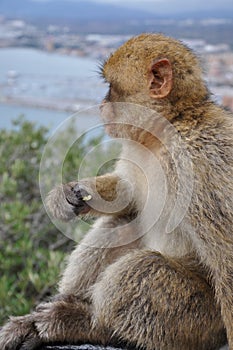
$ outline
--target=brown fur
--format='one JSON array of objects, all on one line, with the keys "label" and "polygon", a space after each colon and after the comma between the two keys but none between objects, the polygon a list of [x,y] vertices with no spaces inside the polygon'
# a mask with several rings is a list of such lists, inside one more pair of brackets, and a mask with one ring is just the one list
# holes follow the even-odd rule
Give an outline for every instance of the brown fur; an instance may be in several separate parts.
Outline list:
[{"label": "brown fur", "polygon": [[[31,350],[40,342],[63,341],[75,343],[86,342],[102,344],[127,345],[150,350],[206,350],[217,349],[226,342],[226,329],[229,348],[233,350],[233,272],[232,201],[233,197],[232,174],[233,117],[211,101],[208,90],[205,85],[199,63],[195,55],[180,42],[158,34],[143,34],[130,40],[116,51],[104,64],[103,74],[111,89],[102,106],[103,120],[108,123],[118,121],[121,106],[110,105],[106,102],[129,102],[150,108],[169,120],[177,130],[192,159],[194,179],[192,199],[185,216],[177,228],[169,234],[163,229],[170,207],[174,203],[177,186],[177,175],[174,169],[174,160],[181,161],[179,157],[182,145],[175,147],[170,154],[159,140],[152,135],[153,131],[163,132],[163,124],[158,124],[152,116],[146,120],[147,130],[131,126],[107,125],[106,129],[111,136],[129,138],[144,146],[157,156],[168,179],[168,193],[169,201],[158,223],[142,237],[140,233],[148,219],[141,215],[146,194],[148,190],[145,176],[135,165],[123,159],[118,162],[114,172],[95,179],[85,179],[77,183],[67,184],[52,191],[48,198],[48,205],[54,216],[67,220],[82,212],[81,197],[77,197],[77,190],[82,189],[93,196],[85,213],[101,216],[90,231],[72,254],[60,283],[60,296],[49,303],[43,305],[31,315],[13,319],[0,332],[0,348],[4,350],[15,350],[19,344],[25,344],[25,348]],[[126,154],[136,155],[155,183],[149,189],[154,195],[154,204],[157,199],[156,167],[154,168],[150,157],[146,158],[140,147],[129,145],[122,150],[122,159]],[[100,196],[108,201],[115,200],[117,195],[120,202],[127,198],[129,203],[113,214],[104,215],[104,211],[90,208],[99,202],[93,187],[95,183]]]}]

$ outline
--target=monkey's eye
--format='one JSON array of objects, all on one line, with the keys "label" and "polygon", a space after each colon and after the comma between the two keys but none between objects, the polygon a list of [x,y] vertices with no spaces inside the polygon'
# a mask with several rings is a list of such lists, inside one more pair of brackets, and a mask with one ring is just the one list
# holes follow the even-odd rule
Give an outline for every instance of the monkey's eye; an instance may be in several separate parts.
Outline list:
[{"label": "monkey's eye", "polygon": [[104,79],[104,83],[109,87],[107,88],[111,89],[111,85],[112,86],[110,82],[105,78]]}]

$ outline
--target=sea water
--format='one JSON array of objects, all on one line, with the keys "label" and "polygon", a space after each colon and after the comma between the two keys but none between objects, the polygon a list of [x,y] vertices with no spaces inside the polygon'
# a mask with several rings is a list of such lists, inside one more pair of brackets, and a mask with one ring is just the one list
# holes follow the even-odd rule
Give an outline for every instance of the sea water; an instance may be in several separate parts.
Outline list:
[{"label": "sea water", "polygon": [[2,48],[0,51],[0,128],[9,128],[13,125],[11,121],[20,115],[24,115],[28,121],[29,120],[51,127],[55,127],[77,110],[90,107],[94,105],[99,104],[106,92],[106,88],[100,78],[98,72],[98,62],[92,59],[85,57],[76,57],[44,52],[39,50],[28,48]]}]

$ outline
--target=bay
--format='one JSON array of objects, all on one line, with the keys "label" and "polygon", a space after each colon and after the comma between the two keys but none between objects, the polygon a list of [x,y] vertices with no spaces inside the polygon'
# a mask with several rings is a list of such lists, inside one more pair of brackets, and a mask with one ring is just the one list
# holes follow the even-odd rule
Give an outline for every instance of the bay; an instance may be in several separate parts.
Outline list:
[{"label": "bay", "polygon": [[25,48],[2,48],[0,51],[0,128],[10,128],[12,124],[12,120],[23,114],[27,119],[49,127],[55,127],[72,114],[77,109],[89,107],[98,104],[106,93],[106,87],[101,80],[98,73],[98,62],[86,57],[75,57],[40,51],[35,49]]},{"label": "bay", "polygon": [[47,110],[35,108],[31,108],[22,106],[16,106],[4,104],[0,104],[0,129],[11,129],[13,125],[12,121],[16,120],[20,116],[24,116],[26,120],[33,122],[39,125],[44,126],[52,130],[65,120],[69,115],[69,113],[60,111]]}]

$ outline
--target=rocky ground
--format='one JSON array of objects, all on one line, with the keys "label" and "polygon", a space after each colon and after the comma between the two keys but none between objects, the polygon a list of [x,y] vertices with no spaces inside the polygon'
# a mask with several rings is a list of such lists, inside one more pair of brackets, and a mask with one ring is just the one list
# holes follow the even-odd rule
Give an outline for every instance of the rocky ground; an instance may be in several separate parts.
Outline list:
[{"label": "rocky ground", "polygon": [[73,345],[59,346],[46,346],[39,349],[40,350],[124,350],[119,348],[117,349],[109,346],[107,347],[95,346],[88,344],[84,344],[86,345],[81,345],[77,346]]},{"label": "rocky ground", "polygon": [[[75,346],[70,345],[62,346],[48,346],[40,348],[39,350],[124,350],[122,349],[118,349],[111,347],[107,347],[95,346],[87,344],[83,345]],[[228,348],[229,347],[225,346],[220,349],[221,350],[228,350]]]}]

